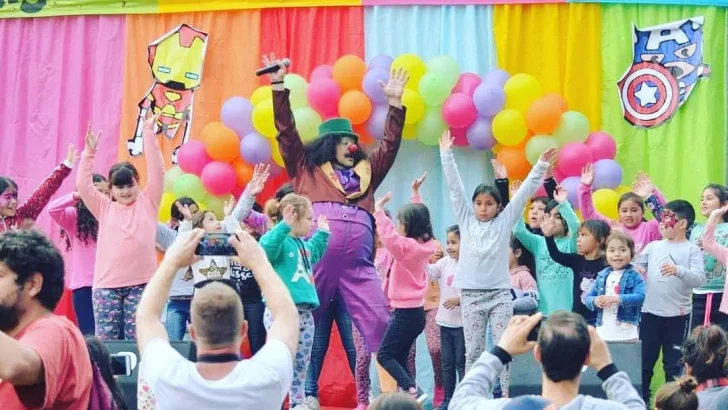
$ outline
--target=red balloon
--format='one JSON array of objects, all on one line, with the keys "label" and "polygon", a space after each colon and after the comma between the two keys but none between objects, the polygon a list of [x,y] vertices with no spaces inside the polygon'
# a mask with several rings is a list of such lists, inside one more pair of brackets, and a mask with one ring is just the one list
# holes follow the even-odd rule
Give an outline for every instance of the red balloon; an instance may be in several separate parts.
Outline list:
[{"label": "red balloon", "polygon": [[455,86],[452,91],[452,93],[464,93],[472,97],[474,93],[476,88],[481,84],[482,80],[478,74],[467,72],[461,74]]},{"label": "red balloon", "polygon": [[590,133],[585,143],[592,153],[594,162],[603,159],[614,159],[617,149],[616,143],[611,135],[603,131],[597,131]]},{"label": "red balloon", "polygon": [[453,93],[446,100],[442,107],[442,116],[446,123],[452,128],[467,128],[475,121],[478,115],[477,110],[473,102],[472,97],[465,93]]},{"label": "red balloon", "polygon": [[557,166],[559,170],[565,176],[579,176],[584,166],[594,162],[592,154],[589,148],[585,144],[573,142],[566,144],[559,149],[557,160]]},{"label": "red balloon", "polygon": [[452,128],[451,126],[450,131],[452,136],[454,140],[454,145],[459,146],[468,146],[469,144],[467,138],[467,128]]}]

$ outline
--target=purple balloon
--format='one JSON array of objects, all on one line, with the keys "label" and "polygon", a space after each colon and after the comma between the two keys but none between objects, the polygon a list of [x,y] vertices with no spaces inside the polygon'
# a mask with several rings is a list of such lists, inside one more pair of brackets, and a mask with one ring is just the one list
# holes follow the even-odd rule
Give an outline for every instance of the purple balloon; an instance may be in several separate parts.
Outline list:
[{"label": "purple balloon", "polygon": [[255,131],[252,122],[252,117],[253,105],[248,99],[241,97],[232,97],[225,102],[221,109],[221,119],[224,125],[236,132],[236,134],[241,137]]},{"label": "purple balloon", "polygon": [[385,55],[379,55],[370,60],[368,67],[371,70],[376,68],[380,68],[385,70],[389,73],[393,59],[392,57]]},{"label": "purple balloon", "polygon": [[567,190],[569,203],[571,204],[574,209],[578,209],[579,205],[578,198],[578,190],[580,185],[581,179],[579,176],[573,176],[563,179],[560,183],[560,185]]},{"label": "purple balloon", "polygon": [[485,116],[494,116],[503,109],[505,102],[505,94],[502,88],[486,83],[481,83],[475,90],[473,97],[474,104],[480,115]]},{"label": "purple balloon", "polygon": [[379,84],[380,81],[387,83],[389,79],[389,71],[381,68],[375,68],[366,73],[362,81],[362,88],[364,93],[370,98],[373,103],[380,103],[385,102],[387,98]]},{"label": "purple balloon", "polygon": [[490,150],[496,143],[492,133],[492,119],[484,117],[478,117],[466,131],[466,137],[470,147],[479,150]]},{"label": "purple balloon", "polygon": [[319,65],[312,71],[309,77],[309,83],[313,82],[320,79],[332,79],[333,66],[329,65]]},{"label": "purple balloon", "polygon": [[249,164],[265,163],[271,159],[271,144],[266,138],[254,132],[244,136],[240,144],[240,156]]},{"label": "purple balloon", "polygon": [[616,189],[622,182],[622,170],[620,165],[615,161],[611,159],[603,159],[595,162],[594,165],[594,190],[603,189],[601,188]]},{"label": "purple balloon", "polygon": [[503,70],[499,69],[494,69],[486,74],[483,78],[483,82],[498,86],[501,88],[503,88],[505,84],[510,77],[508,73]]},{"label": "purple balloon", "polygon": [[366,123],[366,127],[369,134],[373,137],[378,140],[382,140],[384,138],[385,124],[389,109],[387,105],[379,104],[380,105],[375,105],[369,118]]}]

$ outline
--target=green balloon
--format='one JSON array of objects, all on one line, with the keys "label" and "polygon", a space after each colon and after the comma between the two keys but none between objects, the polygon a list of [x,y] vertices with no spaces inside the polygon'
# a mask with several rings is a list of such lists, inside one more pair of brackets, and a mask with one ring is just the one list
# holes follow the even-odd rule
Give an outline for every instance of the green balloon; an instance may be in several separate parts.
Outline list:
[{"label": "green balloon", "polygon": [[422,77],[418,86],[419,93],[427,106],[438,106],[442,105],[449,95],[452,88],[447,81],[446,75],[441,72],[429,72]]},{"label": "green balloon", "polygon": [[197,202],[203,202],[206,192],[200,178],[193,174],[182,174],[174,183],[173,192],[177,198],[184,197],[189,197],[193,199]]},{"label": "green balloon", "polygon": [[297,108],[302,107],[307,105],[307,90],[308,84],[304,78],[296,74],[288,74],[284,79],[284,86],[290,90],[289,98],[291,105],[294,110]]},{"label": "green balloon", "polygon": [[303,142],[308,142],[314,140],[318,135],[319,127],[322,122],[321,116],[316,111],[309,107],[301,107],[294,110],[294,116],[296,124],[296,127]]},{"label": "green balloon", "polygon": [[525,149],[526,158],[530,164],[535,165],[538,161],[539,157],[549,148],[558,148],[559,145],[556,139],[547,135],[535,135],[530,138],[526,144]]},{"label": "green balloon", "polygon": [[428,72],[438,72],[445,75],[444,80],[450,89],[456,85],[460,74],[460,68],[456,60],[448,55],[439,55],[434,57],[427,62],[427,66]]},{"label": "green balloon", "polygon": [[438,106],[436,107],[427,107],[424,116],[417,124],[417,139],[422,143],[426,145],[435,146],[439,144],[439,140],[443,131],[449,127],[442,117],[441,111],[442,107]]},{"label": "green balloon", "polygon": [[561,146],[570,142],[577,142],[582,143],[587,139],[590,129],[589,121],[582,113],[575,111],[568,111],[563,113],[559,124],[552,134],[559,144]]},{"label": "green balloon", "polygon": [[179,166],[174,166],[166,171],[164,177],[164,192],[173,192],[174,184],[177,179],[184,173]]},{"label": "green balloon", "polygon": [[208,194],[206,194],[202,202],[207,205],[208,209],[214,212],[217,218],[221,220],[224,218],[224,206],[226,201],[230,199],[229,197],[221,196],[215,196]]}]

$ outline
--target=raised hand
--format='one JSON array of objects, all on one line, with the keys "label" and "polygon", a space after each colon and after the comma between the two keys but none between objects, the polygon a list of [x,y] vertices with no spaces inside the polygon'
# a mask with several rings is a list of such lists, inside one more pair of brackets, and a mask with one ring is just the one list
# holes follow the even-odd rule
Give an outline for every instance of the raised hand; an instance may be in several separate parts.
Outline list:
[{"label": "raised hand", "polygon": [[557,202],[561,203],[565,203],[568,199],[568,193],[567,189],[560,185],[557,185],[554,192],[554,198]]},{"label": "raised hand", "polygon": [[379,84],[387,98],[389,99],[390,105],[401,106],[401,99],[406,85],[410,78],[407,71],[401,68],[393,70],[387,83],[379,81]]},{"label": "raised hand", "polygon": [[318,230],[327,231],[325,232],[330,232],[329,222],[328,221],[327,217],[323,214],[322,214],[318,217],[317,222]]},{"label": "raised hand", "polygon": [[232,210],[233,211],[236,204],[236,202],[235,198],[231,195],[229,199],[225,201],[223,210],[226,217],[232,214]]},{"label": "raised hand", "polygon": [[73,143],[69,144],[68,149],[66,160],[71,166],[77,161],[79,156],[79,152],[78,151]]},{"label": "raised hand", "polygon": [[655,189],[655,188],[650,178],[645,173],[641,172],[637,174],[637,175],[632,185],[633,192],[642,198],[645,199],[652,195]]},{"label": "raised hand", "polygon": [[295,223],[297,219],[297,215],[292,205],[287,205],[283,210],[282,214],[283,220],[286,224],[291,225]]},{"label": "raised hand", "polygon": [[391,200],[392,196],[391,192],[388,192],[387,194],[377,200],[375,204],[375,211],[383,211],[386,204],[387,203]]},{"label": "raised hand", "polygon": [[504,165],[500,163],[497,159],[493,158],[495,159],[491,159],[491,164],[493,168],[495,177],[497,179],[506,179],[508,178],[507,174],[507,170]]},{"label": "raised hand", "polygon": [[195,255],[195,251],[205,233],[204,229],[194,229],[194,230],[182,233],[178,235],[172,245],[165,251],[164,260],[178,269],[191,265],[198,261],[199,257]]},{"label": "raised hand", "polygon": [[98,146],[99,141],[101,134],[101,132],[95,133],[91,131],[91,124],[89,121],[85,138],[85,145],[90,148],[95,150]]},{"label": "raised hand", "polygon": [[715,224],[719,223],[721,219],[728,211],[728,205],[724,206],[713,211],[712,211],[708,221],[709,224]]},{"label": "raised hand", "polygon": [[418,195],[420,186],[422,185],[425,180],[427,176],[427,172],[425,172],[421,177],[416,179],[413,181],[411,186],[413,195]]},{"label": "raised hand", "polygon": [[594,180],[594,168],[593,164],[589,163],[583,168],[582,169],[581,178],[581,182],[583,185],[590,186],[593,184]]},{"label": "raised hand", "polygon": [[540,228],[542,232],[544,237],[550,237],[554,235],[556,228],[556,222],[552,219],[554,218],[544,218],[540,226]]},{"label": "raised hand", "polygon": [[273,52],[268,55],[262,55],[262,62],[265,68],[266,67],[273,64],[277,64],[280,68],[276,72],[269,74],[271,82],[278,82],[283,81],[287,72],[287,68],[283,63],[282,65],[282,60],[277,60]]},{"label": "raised hand", "polygon": [[445,129],[441,135],[439,142],[440,150],[441,152],[445,151],[449,151],[451,150],[453,145],[454,139],[448,129]]},{"label": "raised hand", "polygon": [[264,164],[257,164],[254,169],[254,173],[251,179],[248,184],[248,193],[254,197],[261,193],[264,188],[266,182],[270,174],[270,165]]},{"label": "raised hand", "polygon": [[510,187],[510,194],[512,198],[516,193],[517,193],[520,188],[522,184],[522,181],[520,180],[515,180],[511,182]]},{"label": "raised hand", "polygon": [[184,220],[189,221],[192,219],[192,212],[189,207],[189,205],[183,205],[179,202],[175,202],[176,207],[183,216]]},{"label": "raised hand", "polygon": [[543,153],[539,158],[539,160],[546,162],[547,162],[552,165],[553,165],[557,157],[558,151],[558,149],[552,147],[543,152]]}]

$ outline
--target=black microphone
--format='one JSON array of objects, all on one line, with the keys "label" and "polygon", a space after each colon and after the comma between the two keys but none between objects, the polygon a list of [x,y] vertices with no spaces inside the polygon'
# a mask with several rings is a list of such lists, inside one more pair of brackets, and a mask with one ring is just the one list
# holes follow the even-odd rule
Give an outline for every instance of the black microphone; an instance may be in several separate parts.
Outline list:
[{"label": "black microphone", "polygon": [[282,66],[289,67],[291,63],[291,62],[288,58],[281,60],[279,63],[270,65],[260,69],[256,71],[256,76],[261,76],[266,74],[270,74],[278,71],[281,67]]}]

